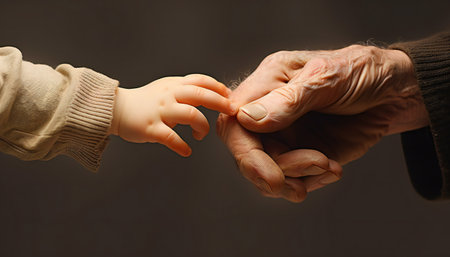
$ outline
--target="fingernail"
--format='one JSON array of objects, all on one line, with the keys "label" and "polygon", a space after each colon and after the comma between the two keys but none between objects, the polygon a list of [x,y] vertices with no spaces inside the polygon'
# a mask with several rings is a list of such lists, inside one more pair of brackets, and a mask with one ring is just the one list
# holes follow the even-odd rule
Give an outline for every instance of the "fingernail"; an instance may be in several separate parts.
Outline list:
[{"label": "fingernail", "polygon": [[339,179],[336,175],[329,173],[331,174],[328,174],[319,180],[319,183],[324,184],[328,184],[338,181]]},{"label": "fingernail", "polygon": [[236,114],[237,113],[239,108],[238,107],[236,104],[232,103],[231,102],[230,106],[232,113],[232,114]]},{"label": "fingernail", "polygon": [[272,193],[271,187],[268,184],[265,180],[261,178],[257,178],[256,180],[257,184],[256,182],[257,187],[267,192],[268,193]]},{"label": "fingernail", "polygon": [[267,115],[267,111],[265,107],[263,105],[259,104],[255,103],[257,104],[248,104],[242,107],[241,106],[241,110],[253,119],[257,121],[262,119]]}]

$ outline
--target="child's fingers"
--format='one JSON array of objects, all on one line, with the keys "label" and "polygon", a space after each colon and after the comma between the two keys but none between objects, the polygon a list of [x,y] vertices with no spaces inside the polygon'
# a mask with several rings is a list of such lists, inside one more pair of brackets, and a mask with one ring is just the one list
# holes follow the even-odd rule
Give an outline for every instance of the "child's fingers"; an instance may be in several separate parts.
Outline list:
[{"label": "child's fingers", "polygon": [[164,116],[164,122],[190,125],[193,131],[193,136],[198,140],[203,139],[208,133],[210,128],[208,122],[207,118],[196,108],[190,105],[184,104],[175,104]]},{"label": "child's fingers", "polygon": [[212,90],[225,97],[228,97],[231,91],[231,90],[226,87],[223,83],[219,82],[213,78],[209,76],[200,74],[189,74],[191,75],[186,75],[183,80],[183,84],[188,85],[194,85],[208,89]]},{"label": "child's fingers", "polygon": [[237,111],[237,107],[233,106],[230,100],[219,94],[213,91],[200,87],[192,85],[186,85],[181,87],[181,90],[175,91],[175,97],[178,102],[195,106],[201,105],[209,109],[215,110],[229,115],[234,115]]},{"label": "child's fingers", "polygon": [[153,127],[151,131],[149,131],[152,140],[148,140],[152,142],[156,141],[166,146],[180,155],[186,157],[190,155],[192,151],[186,142],[182,140],[180,136],[165,124],[160,124],[157,126]]}]

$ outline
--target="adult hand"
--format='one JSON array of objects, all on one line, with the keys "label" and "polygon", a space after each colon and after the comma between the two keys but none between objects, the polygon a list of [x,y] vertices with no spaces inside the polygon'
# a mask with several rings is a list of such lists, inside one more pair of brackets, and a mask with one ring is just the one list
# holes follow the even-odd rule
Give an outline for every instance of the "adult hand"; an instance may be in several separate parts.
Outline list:
[{"label": "adult hand", "polygon": [[[261,64],[232,94],[232,101],[242,106],[236,118],[222,115],[218,119],[218,132],[236,159],[241,172],[266,195],[274,197],[282,197],[295,202],[302,201],[308,192],[339,179],[341,175],[341,165],[358,158],[385,135],[422,127],[428,124],[427,115],[419,91],[411,61],[403,52],[364,46],[352,46],[334,51],[303,51],[279,52],[269,56]],[[317,173],[310,173],[313,168]]]}]

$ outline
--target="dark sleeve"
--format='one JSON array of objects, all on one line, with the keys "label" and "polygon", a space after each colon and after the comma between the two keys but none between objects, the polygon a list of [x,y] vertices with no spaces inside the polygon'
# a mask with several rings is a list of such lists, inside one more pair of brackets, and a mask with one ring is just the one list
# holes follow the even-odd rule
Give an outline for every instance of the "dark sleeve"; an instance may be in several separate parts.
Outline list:
[{"label": "dark sleeve", "polygon": [[402,144],[408,169],[412,183],[417,191],[424,197],[428,199],[450,199],[450,30],[419,41],[397,43],[390,46],[391,49],[396,49],[404,51],[411,59],[414,65],[421,92],[429,115],[430,122],[430,126],[418,130],[402,133]]}]

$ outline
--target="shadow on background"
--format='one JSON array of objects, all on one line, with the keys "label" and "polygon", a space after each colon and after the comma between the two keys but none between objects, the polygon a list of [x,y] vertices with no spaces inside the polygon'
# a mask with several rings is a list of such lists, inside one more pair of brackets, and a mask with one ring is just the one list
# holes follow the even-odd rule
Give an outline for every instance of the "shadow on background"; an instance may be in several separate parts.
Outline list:
[{"label": "shadow on background", "polygon": [[[48,162],[25,162],[0,154],[0,256],[298,256],[449,256],[450,203],[427,203],[412,190],[405,167],[398,136],[388,136],[364,157],[346,166],[343,180],[311,194],[303,204],[297,204],[262,197],[239,173],[231,156],[212,130],[203,142],[196,142],[191,138],[189,129],[183,127],[178,130],[194,148],[192,158],[179,157],[162,146],[151,144],[131,144],[114,137],[105,153],[101,170],[96,175],[87,171],[68,157],[58,157]],[[138,87],[163,76],[193,73],[206,73],[226,83],[239,79],[253,70],[266,55],[279,50],[326,49],[336,48],[371,39],[389,43],[420,38],[450,27],[449,1],[398,2],[376,1],[365,3],[346,1],[245,1],[231,0],[214,3],[210,1],[60,1],[5,1],[0,17],[1,45],[12,45],[21,49],[25,60],[55,66],[62,63],[88,67],[119,80],[122,87]],[[214,128],[217,113],[203,109]]]}]

